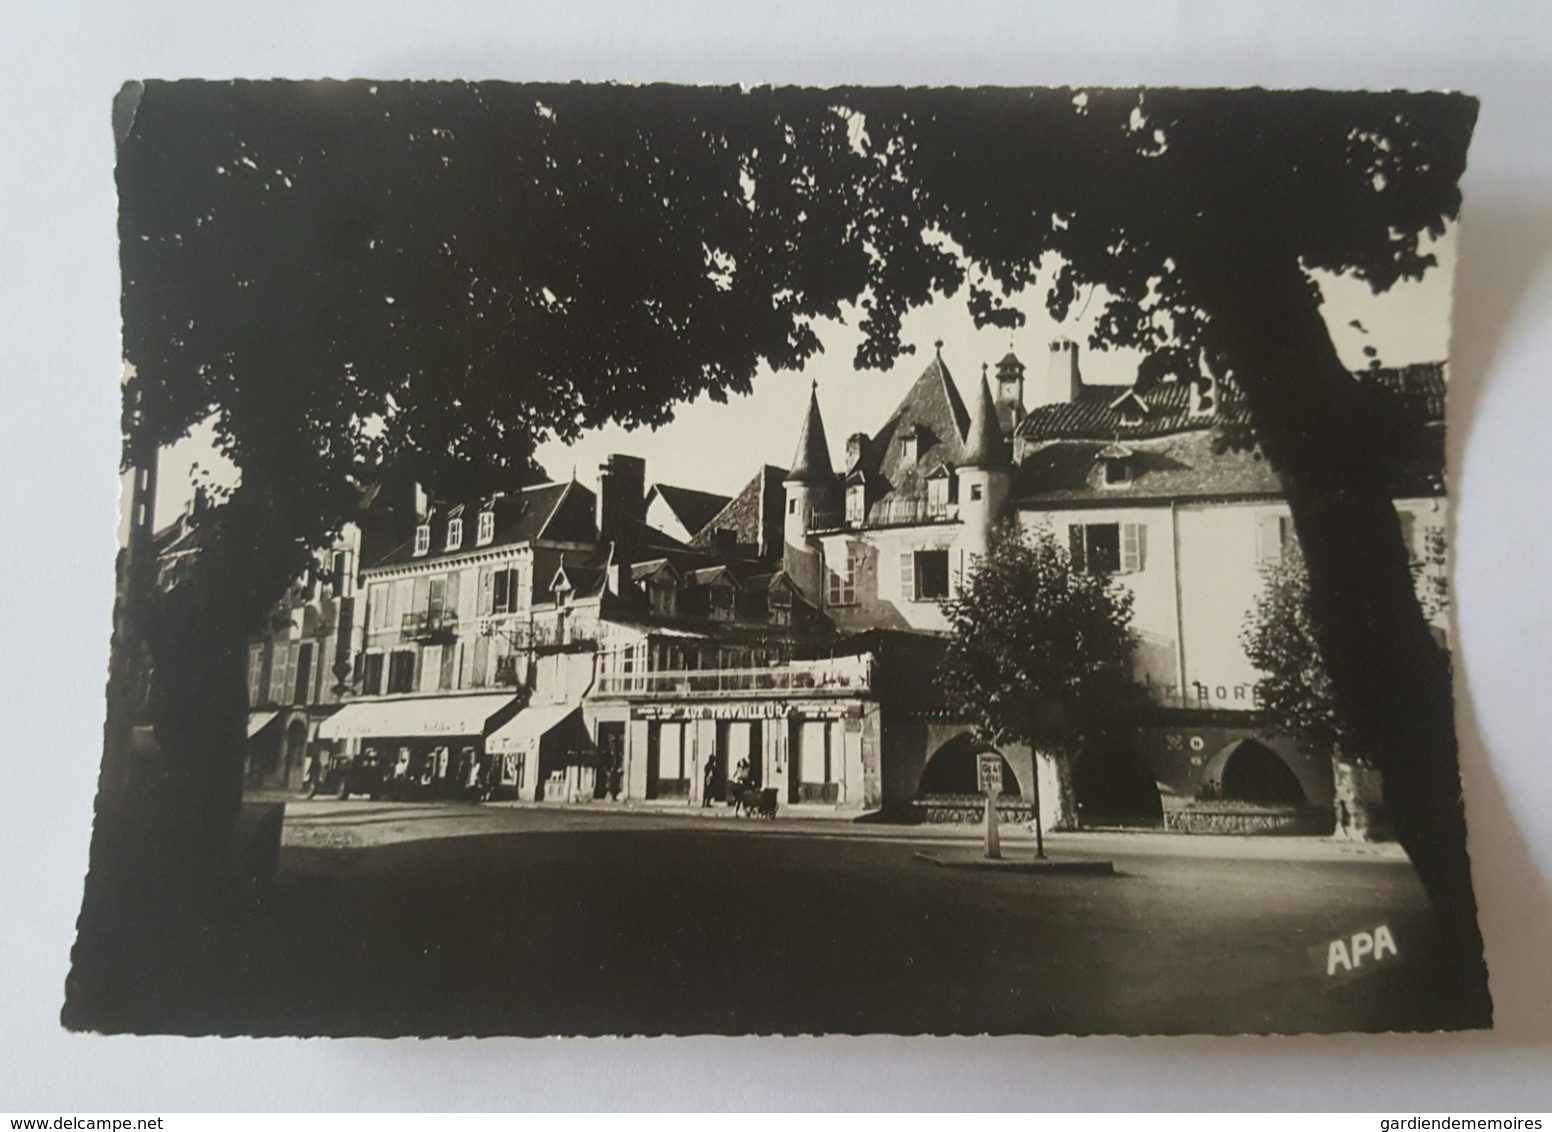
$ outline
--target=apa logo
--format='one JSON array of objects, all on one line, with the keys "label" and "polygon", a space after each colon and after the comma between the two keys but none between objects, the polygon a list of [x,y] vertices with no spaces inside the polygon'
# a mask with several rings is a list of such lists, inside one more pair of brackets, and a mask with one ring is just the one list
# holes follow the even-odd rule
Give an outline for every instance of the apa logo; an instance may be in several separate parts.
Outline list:
[{"label": "apa logo", "polygon": [[1310,949],[1311,957],[1327,978],[1337,979],[1367,973],[1400,958],[1400,952],[1389,925],[1382,924],[1370,930],[1357,931],[1348,936],[1342,936]]}]

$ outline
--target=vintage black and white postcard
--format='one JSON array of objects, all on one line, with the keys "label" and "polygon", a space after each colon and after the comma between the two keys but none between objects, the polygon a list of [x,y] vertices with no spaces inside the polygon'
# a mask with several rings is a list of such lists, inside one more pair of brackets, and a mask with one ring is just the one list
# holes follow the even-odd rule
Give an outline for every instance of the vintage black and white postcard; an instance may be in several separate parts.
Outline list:
[{"label": "vintage black and white postcard", "polygon": [[122,275],[124,503],[102,769],[92,856],[63,1018],[72,1030],[245,1035],[1214,1034],[1470,1029],[1492,1024],[1455,752],[1445,426],[1452,271],[1475,100],[1458,94],[1156,89],[746,88],[354,82],[132,82],[114,104]]}]

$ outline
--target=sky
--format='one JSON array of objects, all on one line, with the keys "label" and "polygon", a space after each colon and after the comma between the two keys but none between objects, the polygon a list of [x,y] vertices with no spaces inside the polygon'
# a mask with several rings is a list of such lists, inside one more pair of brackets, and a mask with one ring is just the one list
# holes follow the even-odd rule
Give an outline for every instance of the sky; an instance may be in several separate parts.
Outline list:
[{"label": "sky", "polygon": [[[933,356],[935,343],[968,406],[984,363],[992,368],[1011,349],[1026,365],[1026,406],[1043,404],[1051,341],[1064,336],[1080,344],[1080,371],[1089,384],[1126,385],[1132,380],[1141,356],[1133,351],[1089,350],[1087,338],[1104,305],[1103,294],[1080,296],[1064,324],[1050,318],[1041,299],[1044,276],[1015,301],[1028,319],[1017,331],[976,328],[965,306],[965,293],[935,301],[906,315],[901,341],[916,348],[887,371],[857,371],[851,362],[861,337],[856,317],[817,325],[823,348],[801,372],[758,371],[751,394],[718,404],[707,395],[677,410],[675,420],[657,430],[610,426],[590,431],[572,446],[550,441],[538,447],[538,458],[553,480],[575,477],[587,487],[596,487],[598,467],[613,452],[644,457],[648,480],[733,496],[764,463],[790,467],[812,381],[817,390],[833,463],[841,465],[848,434],[876,431]],[[1432,249],[1440,263],[1418,283],[1403,283],[1376,297],[1361,280],[1320,274],[1326,320],[1342,360],[1354,371],[1367,365],[1363,347],[1372,345],[1386,366],[1442,360],[1448,357],[1450,314],[1457,239],[1454,226]],[[161,454],[155,523],[162,527],[188,505],[197,474],[228,483],[234,472],[213,449],[213,429],[207,422]]]}]

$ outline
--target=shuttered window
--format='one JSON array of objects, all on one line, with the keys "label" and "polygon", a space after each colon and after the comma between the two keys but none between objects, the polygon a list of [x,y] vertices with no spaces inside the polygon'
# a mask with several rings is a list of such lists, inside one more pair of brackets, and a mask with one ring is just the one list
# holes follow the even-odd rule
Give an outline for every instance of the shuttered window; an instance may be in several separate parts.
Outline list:
[{"label": "shuttered window", "polygon": [[1146,541],[1147,529],[1145,525],[1140,523],[1122,523],[1121,536],[1121,573],[1138,573],[1144,569],[1146,556]]},{"label": "shuttered window", "polygon": [[1257,561],[1262,564],[1273,564],[1281,561],[1285,551],[1295,540],[1291,518],[1285,515],[1264,514],[1258,517],[1257,534]]},{"label": "shuttered window", "polygon": [[1147,566],[1147,527],[1141,523],[1090,523],[1070,525],[1069,530],[1069,549],[1073,570],[1083,573],[1125,574],[1142,572]]},{"label": "shuttered window", "polygon": [[905,553],[900,556],[899,566],[900,588],[900,594],[903,600],[916,600],[917,596],[915,579],[914,558],[914,553]]}]

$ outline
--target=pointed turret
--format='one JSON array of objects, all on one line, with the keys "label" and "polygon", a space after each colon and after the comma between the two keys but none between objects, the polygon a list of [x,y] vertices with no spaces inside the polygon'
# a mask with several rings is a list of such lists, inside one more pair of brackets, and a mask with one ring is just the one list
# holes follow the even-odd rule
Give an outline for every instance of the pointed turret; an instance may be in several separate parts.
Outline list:
[{"label": "pointed turret", "polygon": [[817,400],[817,382],[811,391],[810,402],[800,435],[793,463],[785,479],[785,483],[833,484],[834,476],[823,424]]},{"label": "pointed turret", "polygon": [[783,481],[786,503],[783,527],[783,569],[806,601],[816,606],[820,603],[823,580],[822,556],[818,544],[810,541],[809,532],[835,522],[835,498],[839,487],[830,459],[827,441],[817,399],[817,386],[815,382],[792,466]]},{"label": "pointed turret", "polygon": [[985,367],[983,371],[966,440],[962,466],[982,468],[1002,468],[1011,464],[1011,454],[998,418],[996,406],[990,392]]},{"label": "pointed turret", "polygon": [[1013,463],[1008,441],[1003,433],[989,386],[985,365],[965,442],[962,461],[955,471],[958,487],[957,515],[960,525],[955,545],[959,553],[961,584],[965,572],[973,569],[975,561],[986,554],[992,530],[1006,518],[1013,475]]}]

